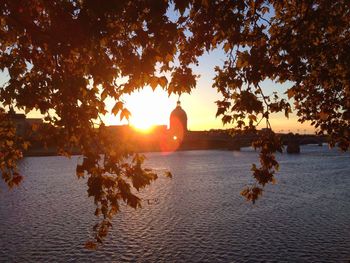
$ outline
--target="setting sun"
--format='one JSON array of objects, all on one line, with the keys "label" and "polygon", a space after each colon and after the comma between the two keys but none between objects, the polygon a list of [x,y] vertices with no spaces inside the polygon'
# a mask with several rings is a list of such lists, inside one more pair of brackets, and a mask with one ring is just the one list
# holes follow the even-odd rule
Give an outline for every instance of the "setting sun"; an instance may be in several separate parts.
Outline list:
[{"label": "setting sun", "polygon": [[136,123],[138,124],[132,124],[132,125],[135,129],[145,133],[150,132],[153,126],[150,121],[146,120],[137,120]]},{"label": "setting sun", "polygon": [[125,98],[126,106],[132,114],[130,118],[130,125],[137,129],[145,132],[150,131],[153,126],[158,125],[167,125],[170,112],[172,110],[174,103],[174,99],[169,98],[166,92],[159,88],[154,91],[150,88],[146,88],[138,92],[136,92]]},{"label": "setting sun", "polygon": [[[105,115],[103,119],[107,125],[112,125],[129,124],[133,127],[139,131],[146,133],[152,130],[153,127],[157,125],[168,125],[170,113],[174,108],[176,104],[177,98],[173,96],[169,97],[166,91],[160,88],[155,89],[154,92],[150,87],[146,87],[139,91],[134,92],[131,94],[124,97],[125,107],[129,110],[131,114],[129,121],[123,119],[121,122],[119,116],[115,116],[110,113]],[[106,101],[109,109],[111,109],[115,103],[112,99]]]}]

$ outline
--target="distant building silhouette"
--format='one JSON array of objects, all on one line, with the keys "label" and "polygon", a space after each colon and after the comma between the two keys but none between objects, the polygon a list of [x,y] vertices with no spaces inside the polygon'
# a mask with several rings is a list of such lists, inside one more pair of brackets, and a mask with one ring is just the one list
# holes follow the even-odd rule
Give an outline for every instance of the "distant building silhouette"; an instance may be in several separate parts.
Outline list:
[{"label": "distant building silhouette", "polygon": [[16,131],[17,135],[24,136],[25,136],[27,132],[32,130],[32,124],[41,126],[43,122],[42,119],[38,118],[26,118],[25,114],[20,114],[15,112],[15,111],[11,106],[8,112],[8,115],[10,118],[14,123],[16,127]]},{"label": "distant building silhouette", "polygon": [[175,136],[180,139],[184,139],[183,138],[187,131],[187,116],[186,112],[182,109],[180,101],[177,101],[177,105],[175,109],[171,112],[170,117],[170,129],[169,129],[172,135]]}]

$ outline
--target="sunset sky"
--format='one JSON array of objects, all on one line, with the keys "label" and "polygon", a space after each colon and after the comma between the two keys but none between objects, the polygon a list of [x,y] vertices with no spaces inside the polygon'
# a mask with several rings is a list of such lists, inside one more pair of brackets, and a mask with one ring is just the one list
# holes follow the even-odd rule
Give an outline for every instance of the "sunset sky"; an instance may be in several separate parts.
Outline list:
[{"label": "sunset sky", "polygon": [[[201,57],[199,61],[199,66],[193,67],[194,73],[200,76],[197,81],[197,87],[193,90],[191,94],[183,94],[180,99],[182,107],[187,112],[189,130],[203,130],[229,128],[229,125],[223,126],[220,118],[215,118],[217,108],[215,101],[221,97],[212,86],[214,74],[214,66],[222,66],[225,56],[223,49],[218,49]],[[130,124],[139,128],[143,129],[147,128],[151,125],[168,125],[171,111],[175,108],[178,97],[174,95],[168,96],[167,92],[163,90],[159,87],[153,92],[150,87],[145,87],[144,89],[127,96],[124,99],[126,106],[132,114]],[[278,132],[289,132],[310,133],[314,130],[310,125],[298,123],[295,114],[292,114],[289,119],[286,119],[283,114],[271,115],[271,120],[272,128]],[[274,91],[278,91],[282,95],[288,87],[288,84],[283,85],[277,84],[270,81],[265,81],[262,86],[266,94],[270,94]],[[107,125],[116,125],[128,123],[126,121],[120,122],[119,116],[107,115],[104,119]],[[8,74],[4,73],[0,73],[0,83],[4,83],[8,78]],[[40,117],[39,112],[30,112],[27,117]],[[112,100],[107,100],[107,106],[110,110],[114,104]]]},{"label": "sunset sky", "polygon": [[[214,66],[222,66],[225,56],[223,49],[218,49],[200,58],[198,67],[193,67],[194,73],[200,76],[197,81],[197,87],[193,90],[191,94],[183,94],[180,99],[182,108],[186,111],[188,118],[188,126],[190,130],[203,130],[229,128],[229,125],[223,126],[220,118],[215,118],[217,108],[215,101],[220,99],[220,96],[212,86],[214,75]],[[126,96],[125,100],[127,107],[132,113],[130,124],[140,128],[146,128],[150,125],[168,125],[170,112],[175,108],[178,97],[175,95],[168,96],[167,92],[163,90],[159,87],[153,92],[150,87],[145,87],[144,90],[134,93],[130,96]],[[278,132],[290,132],[309,133],[315,131],[310,125],[298,123],[294,113],[287,120],[283,114],[271,115],[271,123],[274,130]],[[262,86],[266,94],[270,94],[274,91],[278,91],[282,95],[288,87],[288,84],[283,85],[277,84],[270,81],[265,81]],[[120,124],[119,117],[110,115],[105,117],[105,121],[111,125],[115,125]],[[111,100],[109,103],[110,108],[114,105]]]},{"label": "sunset sky", "polygon": [[[215,117],[217,109],[215,102],[221,98],[219,94],[212,87],[213,79],[215,74],[214,70],[215,66],[222,66],[226,56],[222,47],[218,47],[217,49],[209,53],[204,54],[199,60],[199,65],[192,67],[194,74],[201,76],[197,79],[197,87],[193,90],[191,94],[183,94],[180,99],[182,108],[186,111],[188,118],[188,126],[189,130],[203,130],[229,128],[234,126],[227,125],[223,126],[220,118]],[[175,108],[178,97],[175,95],[168,96],[167,92],[163,90],[159,87],[153,92],[150,87],[145,87],[144,89],[129,96],[125,96],[124,100],[128,109],[132,114],[130,124],[141,129],[147,129],[151,125],[169,125],[169,118],[171,111]],[[314,132],[314,128],[307,124],[299,124],[295,114],[291,114],[288,120],[281,114],[270,115],[270,121],[273,129],[277,132],[289,132],[310,133]],[[266,95],[272,94],[273,91],[278,91],[281,96],[288,88],[287,84],[283,85],[277,84],[270,81],[266,81],[261,85]],[[109,114],[103,118],[107,125],[118,125],[127,123],[125,120],[121,122],[119,117]],[[175,21],[179,15],[173,6],[166,12],[170,20]],[[0,84],[4,83],[8,78],[8,74],[0,72]],[[112,109],[114,103],[110,98],[106,102],[108,111]],[[30,112],[27,117],[40,117],[40,113],[36,112]],[[264,126],[259,127],[264,128]]]}]

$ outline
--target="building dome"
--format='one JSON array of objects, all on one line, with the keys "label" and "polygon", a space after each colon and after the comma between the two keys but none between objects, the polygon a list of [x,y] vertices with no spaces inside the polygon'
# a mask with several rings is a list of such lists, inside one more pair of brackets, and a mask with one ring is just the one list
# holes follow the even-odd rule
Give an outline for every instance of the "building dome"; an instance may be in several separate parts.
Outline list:
[{"label": "building dome", "polygon": [[171,112],[170,117],[170,131],[176,135],[183,135],[187,130],[187,116],[186,112],[182,109],[180,101],[178,101],[177,104],[176,108]]}]

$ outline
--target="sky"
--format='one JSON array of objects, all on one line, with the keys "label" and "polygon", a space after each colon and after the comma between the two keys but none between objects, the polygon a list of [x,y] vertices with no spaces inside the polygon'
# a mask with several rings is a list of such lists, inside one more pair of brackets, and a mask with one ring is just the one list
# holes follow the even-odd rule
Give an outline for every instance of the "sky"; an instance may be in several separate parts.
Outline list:
[{"label": "sky", "polygon": [[[189,94],[182,94],[180,99],[182,108],[186,111],[188,118],[188,126],[189,130],[203,130],[233,128],[233,125],[227,125],[223,126],[220,117],[215,117],[217,109],[215,102],[222,98],[212,86],[213,80],[215,74],[214,70],[215,66],[222,66],[225,57],[225,53],[220,47],[210,53],[204,54],[199,60],[199,65],[193,67],[194,74],[199,75],[196,88]],[[171,112],[176,106],[178,96],[172,95],[168,96],[167,92],[159,87],[154,91],[149,87],[145,87],[144,89],[124,97],[125,104],[131,113],[130,124],[140,129],[147,129],[151,125],[169,125],[169,117]],[[286,119],[283,114],[276,114],[271,116],[271,122],[273,130],[285,133],[290,132],[307,133],[311,133],[315,130],[308,124],[301,124],[297,122],[297,118],[295,114],[291,114],[290,118]],[[283,85],[275,83],[271,81],[265,81],[261,84],[265,94],[270,94],[274,91],[278,91],[282,95],[288,89],[288,84]],[[107,125],[117,125],[126,124],[126,121],[120,121],[120,117],[109,114],[103,118]],[[5,71],[0,74],[0,83],[3,83],[9,78]],[[29,118],[36,118],[40,117],[40,113],[33,111],[26,116]],[[110,98],[106,103],[109,110],[113,107],[114,103]]]},{"label": "sky", "polygon": [[[225,53],[221,46],[215,50],[205,54],[199,58],[199,65],[192,67],[194,74],[199,75],[196,88],[189,94],[182,94],[180,99],[182,108],[186,111],[188,119],[188,126],[189,130],[203,130],[233,128],[233,125],[223,125],[220,117],[215,117],[217,109],[215,102],[222,98],[212,87],[213,79],[215,74],[214,70],[215,66],[222,66],[225,59]],[[175,108],[178,97],[175,95],[168,96],[167,92],[158,87],[154,92],[150,87],[144,87],[144,89],[124,97],[125,105],[131,113],[130,124],[140,129],[147,129],[151,125],[169,125],[169,119],[171,111]],[[308,133],[313,133],[314,129],[311,125],[299,123],[295,114],[293,112],[288,119],[282,114],[271,115],[270,120],[273,130],[285,133],[289,132]],[[274,83],[271,81],[264,81],[261,85],[265,94],[272,94],[273,91],[277,91],[281,96],[285,92],[290,85],[286,84],[283,85]],[[103,119],[107,125],[119,125],[129,123],[126,121],[120,121],[119,116],[108,114]],[[178,14],[170,7],[168,14],[170,20],[176,20]],[[0,85],[8,79],[6,72],[0,72]],[[41,113],[33,111],[26,116],[29,118],[39,118]],[[113,108],[114,102],[110,99],[106,99],[107,111]],[[264,129],[264,126],[259,127]]]},{"label": "sky", "polygon": [[[200,75],[198,79],[196,88],[189,94],[182,94],[180,99],[182,108],[186,111],[188,118],[188,126],[189,130],[203,130],[232,128],[233,125],[223,125],[220,117],[216,118],[217,105],[214,102],[222,98],[212,86],[213,80],[215,74],[214,70],[215,66],[222,66],[225,58],[225,53],[221,47],[211,52],[204,54],[199,60],[199,65],[192,68],[195,75]],[[142,129],[147,127],[152,124],[157,125],[169,125],[169,117],[171,112],[176,106],[178,96],[174,95],[168,96],[167,92],[163,90],[159,87],[153,92],[150,87],[143,88],[145,89],[125,97],[126,106],[132,113],[130,124]],[[271,115],[271,121],[272,127],[275,131],[285,133],[290,132],[307,133],[311,133],[315,130],[310,125],[299,123],[295,114],[291,114],[288,120],[283,114]],[[261,83],[265,94],[272,94],[273,91],[277,91],[281,96],[287,90],[290,84],[281,85],[268,80]],[[119,117],[110,115],[105,117],[105,121],[111,125],[125,124],[126,121],[120,122]],[[114,106],[113,102],[108,102],[110,109]]]}]

